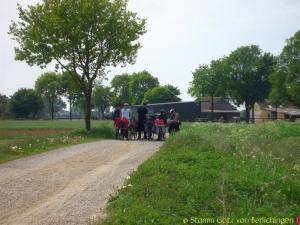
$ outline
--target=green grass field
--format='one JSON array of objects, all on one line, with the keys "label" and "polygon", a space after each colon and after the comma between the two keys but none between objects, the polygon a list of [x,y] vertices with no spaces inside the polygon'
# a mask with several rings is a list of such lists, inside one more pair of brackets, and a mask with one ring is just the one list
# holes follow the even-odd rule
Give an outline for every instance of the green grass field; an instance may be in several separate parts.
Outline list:
[{"label": "green grass field", "polygon": [[65,146],[83,143],[93,141],[100,139],[113,138],[114,136],[113,125],[111,121],[92,121],[92,125],[93,129],[87,134],[84,130],[84,120],[75,120],[71,121],[67,120],[53,120],[55,121],[47,120],[19,120],[21,121],[13,120],[0,120],[0,163],[16,159]]},{"label": "green grass field", "polygon": [[[183,129],[164,144],[160,152],[138,168],[117,195],[112,197],[107,208],[107,219],[98,223],[104,225],[144,225],[213,224],[241,224],[240,219],[244,220],[243,224],[255,224],[249,219],[253,217],[289,217],[286,223],[281,220],[272,224],[293,224],[292,219],[300,213],[300,123],[282,123],[250,124],[184,124]],[[217,217],[230,217],[230,221],[222,221]],[[206,217],[213,220],[203,221]],[[256,224],[267,224],[263,222],[256,222]]]}]

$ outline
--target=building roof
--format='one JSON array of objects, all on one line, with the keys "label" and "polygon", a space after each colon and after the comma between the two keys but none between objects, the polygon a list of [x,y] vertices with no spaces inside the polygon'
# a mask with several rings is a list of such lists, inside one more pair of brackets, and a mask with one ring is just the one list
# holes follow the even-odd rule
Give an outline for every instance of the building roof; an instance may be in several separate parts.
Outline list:
[{"label": "building roof", "polygon": [[[230,103],[229,102],[229,101],[221,97],[215,97],[213,98],[214,102],[214,112],[238,112],[237,108]],[[201,99],[201,106],[202,112],[210,112],[211,110],[211,98],[209,97],[205,97]]]},{"label": "building roof", "polygon": [[[278,113],[282,113],[293,116],[300,116],[300,109],[292,105],[288,105],[290,106],[283,107],[281,106],[277,108],[277,111]],[[276,108],[269,104],[264,102],[265,103],[257,103],[260,107],[262,109],[269,111],[276,112]]]}]

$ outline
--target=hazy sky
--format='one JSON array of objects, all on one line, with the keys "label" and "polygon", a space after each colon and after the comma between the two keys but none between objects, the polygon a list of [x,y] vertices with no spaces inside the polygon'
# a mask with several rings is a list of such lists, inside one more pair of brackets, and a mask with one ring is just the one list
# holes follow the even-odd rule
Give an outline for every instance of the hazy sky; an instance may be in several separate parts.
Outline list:
[{"label": "hazy sky", "polygon": [[[227,55],[241,45],[258,44],[262,50],[277,54],[281,52],[287,38],[291,37],[300,27],[300,0],[294,0],[129,0],[129,8],[138,13],[140,17],[147,18],[147,32],[141,39],[142,47],[138,54],[137,63],[123,68],[112,69],[108,77],[110,79],[117,74],[147,70],[153,75],[159,78],[161,84],[169,83],[179,87],[182,93],[181,98],[185,100],[193,99],[186,93],[192,78],[192,72],[201,64],[209,63],[213,59]],[[1,2],[0,17],[0,94],[12,95],[18,89],[24,87],[33,87],[35,79],[44,71],[36,67],[30,67],[24,62],[14,61],[14,47],[16,43],[12,41],[7,33],[10,21],[17,19],[16,3],[24,5],[35,4],[39,0],[6,0]],[[45,71],[54,70],[50,66]]]}]

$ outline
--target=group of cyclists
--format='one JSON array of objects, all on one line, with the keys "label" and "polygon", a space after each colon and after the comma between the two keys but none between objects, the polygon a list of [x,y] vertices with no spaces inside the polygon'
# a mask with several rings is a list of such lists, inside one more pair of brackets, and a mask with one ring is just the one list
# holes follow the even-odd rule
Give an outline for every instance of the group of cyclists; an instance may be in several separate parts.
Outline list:
[{"label": "group of cyclists", "polygon": [[[147,103],[143,103],[137,110],[137,120],[134,118],[128,103],[124,103],[123,107],[117,106],[113,114],[113,119],[116,129],[116,138],[117,140],[120,136],[127,139],[130,139],[129,134],[129,129],[131,132],[130,134],[136,134],[138,140],[144,139],[145,140],[150,140],[154,138],[154,134],[156,134],[158,140],[164,140],[167,127],[170,134],[178,131],[181,124],[179,120],[179,116],[174,109],[169,110],[169,116],[162,108],[158,114],[150,114],[147,107]],[[143,132],[143,137],[141,136]]]}]

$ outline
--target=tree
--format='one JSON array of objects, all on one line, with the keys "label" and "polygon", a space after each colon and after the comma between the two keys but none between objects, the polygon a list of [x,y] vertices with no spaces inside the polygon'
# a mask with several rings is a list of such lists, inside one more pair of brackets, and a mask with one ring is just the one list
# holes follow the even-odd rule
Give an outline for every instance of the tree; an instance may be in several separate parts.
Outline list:
[{"label": "tree", "polygon": [[7,112],[8,108],[8,106],[9,98],[5,95],[0,94],[0,118],[3,118]]},{"label": "tree", "polygon": [[19,44],[15,51],[17,60],[24,60],[30,65],[38,65],[43,67],[54,61],[57,63],[57,67],[67,71],[74,80],[85,96],[86,107],[85,108],[85,122],[87,131],[91,129],[91,100],[92,90],[96,79],[105,76],[105,70],[111,66],[124,65],[128,63],[134,63],[138,50],[141,46],[138,40],[141,35],[145,33],[145,20],[137,17],[136,13],[127,10],[127,0],[114,0],[110,1],[106,0],[43,0],[43,2],[25,9],[18,5],[19,22],[13,22],[10,27],[10,33]]},{"label": "tree", "polygon": [[100,111],[104,117],[105,110],[111,106],[112,104],[112,93],[109,87],[105,87],[101,85],[97,86],[96,86],[93,92],[92,99],[92,100],[94,107],[98,109],[99,114],[100,114]]},{"label": "tree", "polygon": [[32,89],[28,89],[22,88],[15,92],[11,98],[9,105],[10,110],[14,115],[17,118],[28,118],[31,114],[32,118],[36,118],[35,117],[39,110],[41,110],[43,106],[43,103],[41,97]]},{"label": "tree", "polygon": [[219,96],[225,96],[225,80],[224,75],[226,72],[225,59],[221,59],[210,62],[210,65],[200,65],[198,69],[196,69],[193,73],[193,78],[189,92],[190,94],[200,100],[201,98],[206,96],[210,96],[211,100],[211,112],[215,111],[214,110],[214,97]]},{"label": "tree", "polygon": [[268,79],[269,74],[271,74],[275,65],[275,59],[271,54],[267,53],[262,53],[258,46],[254,45],[249,46],[244,46],[239,48],[232,52],[228,58],[229,73],[227,73],[227,83],[228,93],[231,99],[238,105],[245,104],[246,116],[246,121],[249,122],[250,114],[250,109],[252,109],[252,122],[254,122],[254,106],[255,102],[264,101],[268,97],[270,86]]},{"label": "tree", "polygon": [[[63,98],[57,97],[59,98],[55,99],[53,106],[53,117],[54,117],[61,111],[66,108],[66,103],[61,99]],[[44,108],[48,113],[51,109],[50,108],[51,106],[45,102],[44,104]]]},{"label": "tree", "polygon": [[277,110],[278,106],[283,105],[285,105],[288,101],[288,97],[286,83],[286,77],[287,77],[286,73],[278,68],[279,69],[274,70],[274,71],[269,77],[269,81],[271,85],[271,88],[269,96],[269,100],[271,104],[275,106],[276,110],[276,120],[277,118]]},{"label": "tree", "polygon": [[61,85],[61,79],[59,75],[53,72],[48,72],[43,74],[36,80],[35,84],[35,88],[37,92],[41,95],[48,105],[49,113],[52,120],[54,119],[55,109],[55,103],[58,102],[59,98],[63,91]]},{"label": "tree", "polygon": [[61,76],[61,84],[62,94],[68,99],[69,105],[69,119],[72,120],[72,107],[77,98],[79,98],[82,94],[80,89],[76,84],[70,75],[66,72],[63,72]]},{"label": "tree", "polygon": [[[175,87],[171,85],[167,85],[165,86],[154,87],[154,88],[149,90],[145,93],[143,101],[147,102],[148,103],[155,103],[174,102],[178,102],[182,100],[177,96],[180,94],[179,90]],[[176,91],[176,92],[173,91],[177,90]]]},{"label": "tree", "polygon": [[134,104],[141,104],[143,100],[144,96],[145,93],[149,90],[159,86],[159,83],[158,78],[152,76],[149,72],[145,71],[140,71],[142,72],[133,73],[130,78],[130,85],[129,83],[131,98],[131,103]]},{"label": "tree", "polygon": [[296,105],[300,106],[300,31],[299,31],[294,34],[294,36],[287,40],[286,45],[283,50],[280,56],[280,66],[283,71],[287,74],[285,83],[287,88],[287,92],[291,99]]},{"label": "tree", "polygon": [[168,85],[164,85],[164,87],[168,88],[174,95],[179,96],[181,93],[178,87],[176,87],[170,84],[166,84]]},{"label": "tree", "polygon": [[112,101],[114,106],[121,105],[125,103],[130,103],[130,89],[129,85],[130,81],[130,75],[128,74],[122,74],[114,77],[111,82],[111,85],[113,93]]}]

